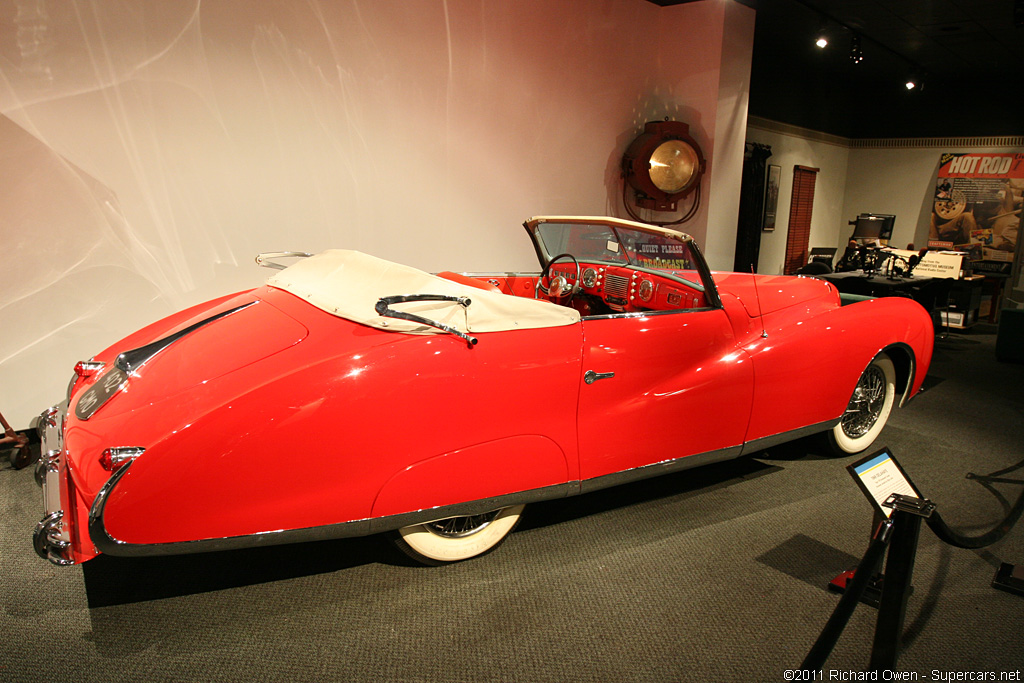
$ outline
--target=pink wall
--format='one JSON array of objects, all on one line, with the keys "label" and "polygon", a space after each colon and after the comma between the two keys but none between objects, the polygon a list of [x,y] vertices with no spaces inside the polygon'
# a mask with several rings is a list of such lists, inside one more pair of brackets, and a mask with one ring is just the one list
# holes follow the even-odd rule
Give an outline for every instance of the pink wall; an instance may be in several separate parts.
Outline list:
[{"label": "pink wall", "polygon": [[[729,36],[749,44],[744,23],[753,12],[728,0],[714,0],[663,8],[642,0],[554,0],[287,2],[235,0],[189,5],[158,0],[78,0],[57,5],[39,0],[0,0],[0,309],[5,333],[0,339],[0,408],[18,427],[61,396],[73,365],[134,328],[190,303],[261,283],[269,273],[251,261],[259,250],[353,248],[434,271],[536,269],[536,261],[519,224],[532,214],[621,214],[618,164],[622,151],[646,121],[667,116],[687,122],[712,165],[742,153],[742,142],[715,140],[724,105],[737,113],[735,100],[719,103],[723,77],[745,93],[746,82],[721,65],[738,58]],[[709,208],[720,202],[726,215],[736,201],[731,188],[717,195],[711,179],[727,188],[732,181],[711,176],[704,185],[706,206],[685,229],[705,240]]]}]

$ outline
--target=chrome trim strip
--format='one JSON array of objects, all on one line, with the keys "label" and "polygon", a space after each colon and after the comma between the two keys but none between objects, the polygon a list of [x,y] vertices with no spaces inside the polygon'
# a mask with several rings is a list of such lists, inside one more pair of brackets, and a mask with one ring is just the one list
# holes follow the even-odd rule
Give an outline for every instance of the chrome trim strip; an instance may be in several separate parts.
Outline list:
[{"label": "chrome trim strip", "polygon": [[841,421],[841,416],[834,419],[825,421],[812,425],[744,442],[741,455],[746,455],[784,443],[830,430],[836,426]]},{"label": "chrome trim strip", "polygon": [[570,497],[578,493],[578,482],[573,481],[540,488],[473,501],[378,518],[369,518],[369,533],[380,533],[418,524],[433,522],[458,516],[467,516],[483,514],[497,509],[514,505],[523,505]]},{"label": "chrome trim strip", "polygon": [[249,535],[158,544],[132,544],[112,537],[105,528],[104,519],[105,506],[110,494],[130,467],[130,463],[111,477],[95,498],[89,517],[89,535],[97,550],[108,555],[131,557],[185,554],[364,536],[452,517],[480,514],[513,505],[534,503],[574,495],[578,490],[577,481],[464,503],[433,508],[379,518],[370,518],[322,526],[291,530],[278,530]]},{"label": "chrome trim strip", "polygon": [[249,307],[257,303],[257,301],[252,301],[209,317],[178,332],[138,348],[123,352],[117,358],[115,363],[116,367],[129,374],[133,373],[140,366],[152,358],[170,345],[191,333],[208,324]]},{"label": "chrome trim strip", "polygon": [[289,251],[283,251],[281,252],[266,252],[258,254],[255,258],[255,261],[259,266],[279,270],[284,270],[288,266],[267,260],[271,258],[293,257],[298,258],[307,258],[313,255],[307,252]]},{"label": "chrome trim strip", "polygon": [[113,367],[109,370],[79,396],[75,408],[75,414],[80,420],[87,421],[114,396],[124,390],[131,377],[138,368],[175,342],[208,324],[254,305],[258,301],[253,301],[214,315],[177,332],[138,348],[123,352],[117,358]]},{"label": "chrome trim strip", "polygon": [[653,311],[653,310],[585,316],[580,320],[595,320],[648,317],[703,312],[713,311],[718,309],[711,307],[704,307],[700,308],[691,308],[671,310]]},{"label": "chrome trim strip", "polygon": [[736,458],[741,455],[741,446],[737,446],[696,454],[685,456],[585,480],[580,482],[580,490],[581,494],[636,481]]},{"label": "chrome trim strip", "polygon": [[460,272],[456,271],[458,274],[473,278],[494,277],[537,277],[541,274],[538,272],[520,272],[516,271],[494,272]]},{"label": "chrome trim strip", "polygon": [[453,517],[481,514],[511,505],[530,504],[583,494],[617,485],[736,458],[741,454],[741,445],[710,452],[688,456],[582,481],[573,481],[527,491],[378,518],[370,518],[329,525],[292,530],[279,530],[241,536],[159,544],[132,544],[114,538],[105,530],[104,515],[106,502],[111,492],[130,468],[130,463],[113,475],[97,496],[89,514],[89,535],[99,552],[111,555],[131,557],[173,555],[365,536]]},{"label": "chrome trim strip", "polygon": [[129,462],[123,467],[115,472],[107,481],[96,496],[90,509],[88,524],[89,535],[93,543],[100,552],[114,555],[121,554],[115,551],[120,545],[127,545],[108,534],[103,523],[102,518],[107,499],[114,488],[129,470],[134,461]]}]

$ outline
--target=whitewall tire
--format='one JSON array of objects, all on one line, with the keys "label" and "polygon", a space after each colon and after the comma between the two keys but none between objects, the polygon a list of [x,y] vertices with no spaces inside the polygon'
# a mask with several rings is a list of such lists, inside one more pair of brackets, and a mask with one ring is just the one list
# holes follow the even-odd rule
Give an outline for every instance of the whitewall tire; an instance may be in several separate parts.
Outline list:
[{"label": "whitewall tire", "polygon": [[884,427],[894,404],[896,389],[896,376],[894,364],[886,354],[879,354],[867,367],[859,380],[840,423],[827,433],[828,446],[838,455],[847,455],[859,453],[870,447]]},{"label": "whitewall tire", "polygon": [[456,517],[399,529],[393,536],[396,546],[407,555],[423,564],[437,565],[464,560],[484,554],[497,547],[512,531],[519,522],[524,506],[518,505],[479,515]]}]

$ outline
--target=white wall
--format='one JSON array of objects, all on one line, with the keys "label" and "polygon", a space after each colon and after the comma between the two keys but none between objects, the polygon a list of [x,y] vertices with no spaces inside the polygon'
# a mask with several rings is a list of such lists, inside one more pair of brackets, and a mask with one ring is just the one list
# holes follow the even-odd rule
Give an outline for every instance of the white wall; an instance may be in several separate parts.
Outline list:
[{"label": "white wall", "polygon": [[794,171],[796,165],[820,168],[816,179],[810,238],[810,247],[822,247],[839,246],[841,229],[847,224],[843,212],[850,149],[840,141],[826,141],[822,135],[818,139],[803,137],[750,126],[747,132],[747,141],[771,145],[772,155],[765,163],[781,166],[781,179],[777,210],[776,230],[762,233],[757,272],[769,274],[783,274]]},{"label": "white wall", "polygon": [[231,0],[208,3],[155,0],[0,0],[0,16],[13,17],[9,30],[0,31],[0,194],[0,408],[17,428],[61,397],[73,366],[127,333],[188,304],[262,283],[268,273],[251,263],[259,250],[354,248],[429,270],[492,270],[537,268],[520,223],[532,214],[620,214],[619,159],[645,121],[669,117],[686,122],[710,159],[705,208],[685,229],[704,239],[710,214],[735,215],[742,138],[734,132],[744,115],[754,12],[730,1],[712,0],[663,8],[643,0],[498,0],[474,3],[421,0],[366,2]]},{"label": "white wall", "polygon": [[[737,4],[719,3],[724,12],[725,30],[722,40],[717,115],[715,122],[715,145],[711,152],[710,187],[714,188],[707,200],[706,234],[702,238],[698,237],[710,266],[717,270],[731,270],[734,263],[739,206],[742,178],[743,152],[746,133],[750,74],[755,14],[750,8]],[[684,225],[681,230],[692,230]]]}]

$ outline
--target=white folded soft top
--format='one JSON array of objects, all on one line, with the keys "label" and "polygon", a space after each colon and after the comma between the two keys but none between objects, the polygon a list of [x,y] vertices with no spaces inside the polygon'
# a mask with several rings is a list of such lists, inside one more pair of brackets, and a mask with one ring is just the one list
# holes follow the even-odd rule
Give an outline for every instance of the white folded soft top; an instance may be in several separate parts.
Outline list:
[{"label": "white folded soft top", "polygon": [[434,294],[470,298],[471,304],[466,308],[454,302],[430,301],[393,304],[392,308],[442,323],[466,333],[481,333],[572,325],[581,319],[576,310],[541,300],[518,297],[461,284],[409,267],[350,250],[329,250],[300,261],[269,278],[266,284],[290,293],[329,313],[360,324],[391,331],[415,334],[445,334],[440,330],[414,322],[377,315],[375,307],[380,298],[397,295]]}]

